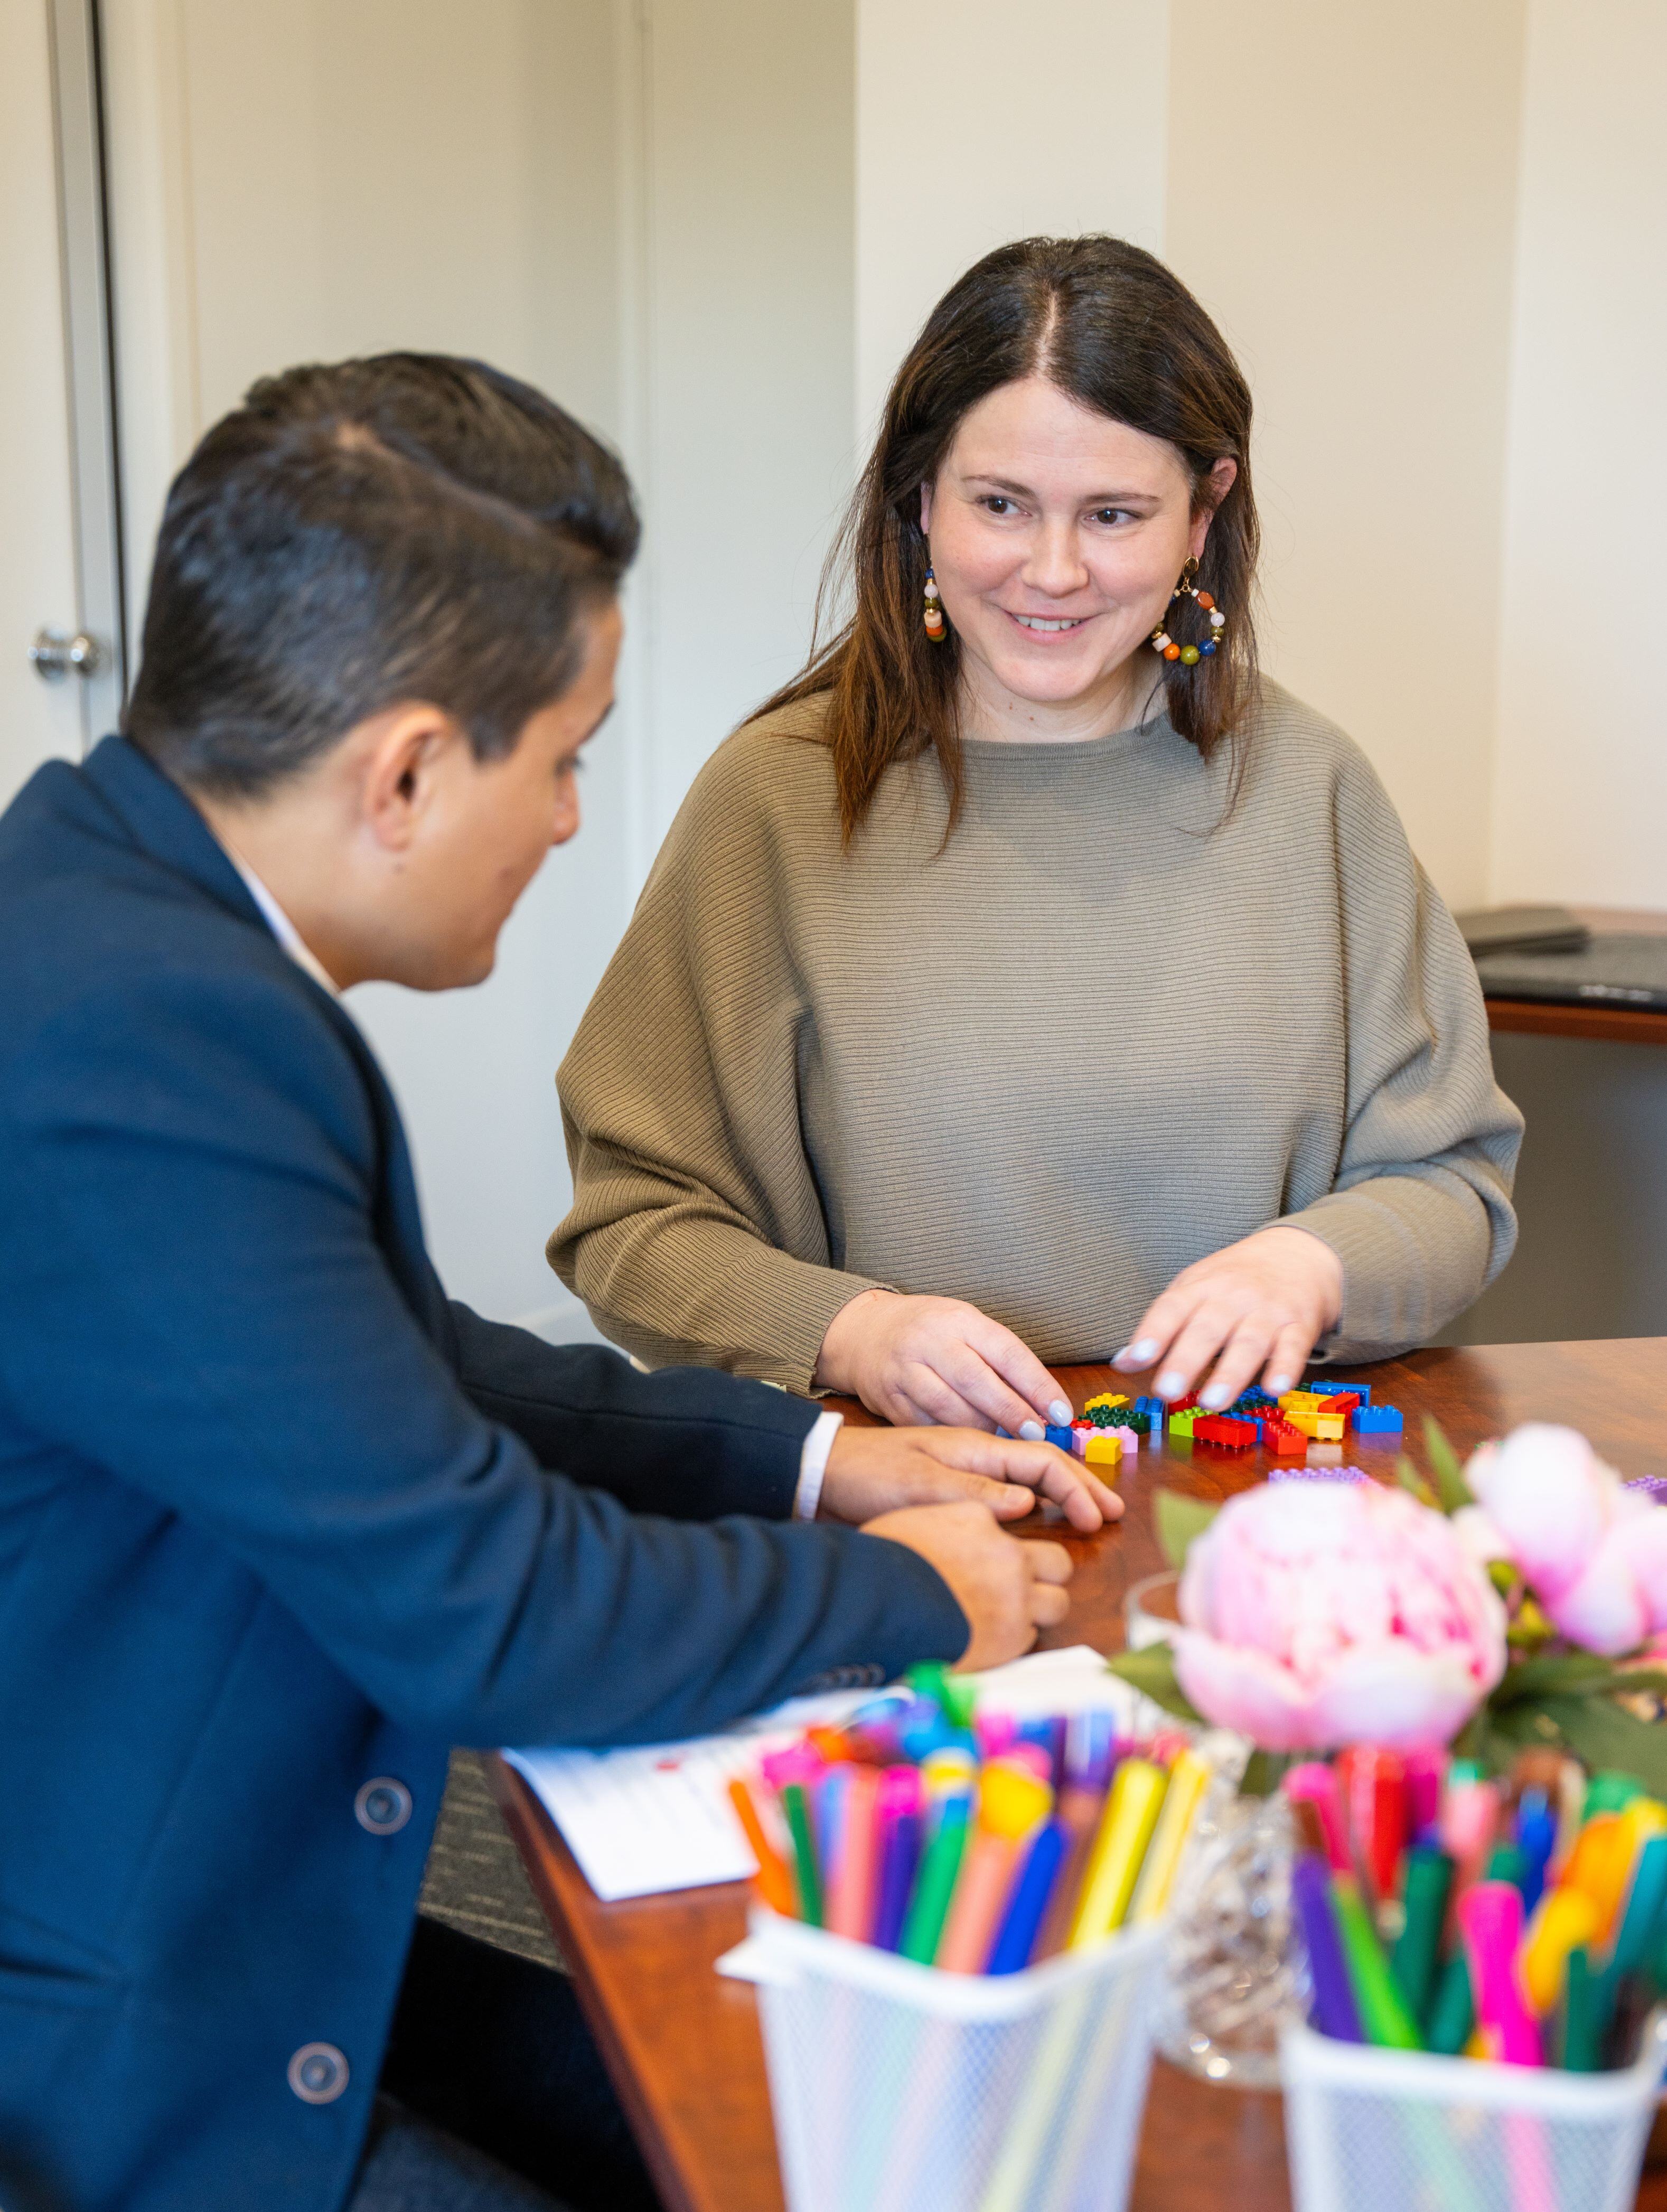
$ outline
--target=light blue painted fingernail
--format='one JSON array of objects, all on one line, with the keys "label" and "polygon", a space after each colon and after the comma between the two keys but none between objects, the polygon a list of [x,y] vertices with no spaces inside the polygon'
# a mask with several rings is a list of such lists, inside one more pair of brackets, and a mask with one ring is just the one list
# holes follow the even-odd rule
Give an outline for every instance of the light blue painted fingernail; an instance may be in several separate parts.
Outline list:
[{"label": "light blue painted fingernail", "polygon": [[1219,1410],[1229,1402],[1229,1395],[1223,1386],[1211,1385],[1200,1394],[1201,1403],[1212,1411]]},{"label": "light blue painted fingernail", "polygon": [[1294,1387],[1293,1380],[1286,1375],[1271,1377],[1269,1385],[1270,1395],[1278,1397],[1291,1392]]},{"label": "light blue painted fingernail", "polygon": [[1038,1441],[1044,1439],[1044,1431],[1043,1425],[1034,1420],[1028,1420],[1022,1423],[1018,1434],[1022,1440]]},{"label": "light blue painted fingernail", "polygon": [[1126,1358],[1137,1365],[1147,1364],[1156,1357],[1159,1348],[1156,1340],[1141,1339],[1129,1346],[1120,1358]]},{"label": "light blue painted fingernail", "polygon": [[1158,1377],[1156,1387],[1156,1395],[1166,1400],[1181,1396],[1184,1390],[1184,1378],[1177,1372],[1171,1370]]},{"label": "light blue painted fingernail", "polygon": [[1068,1402],[1062,1399],[1056,1399],[1048,1408],[1050,1423],[1057,1426],[1068,1426],[1073,1419],[1072,1409]]}]

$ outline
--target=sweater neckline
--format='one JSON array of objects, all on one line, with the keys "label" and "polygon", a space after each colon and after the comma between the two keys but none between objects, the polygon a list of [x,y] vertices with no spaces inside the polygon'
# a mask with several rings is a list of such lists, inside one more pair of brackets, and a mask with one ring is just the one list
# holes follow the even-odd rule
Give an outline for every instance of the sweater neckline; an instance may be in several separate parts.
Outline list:
[{"label": "sweater neckline", "polygon": [[1029,762],[1052,774],[1074,760],[1097,766],[1110,757],[1131,750],[1143,740],[1175,735],[1166,712],[1160,712],[1140,723],[1088,738],[1029,742],[969,737],[962,741],[966,759],[990,770],[1010,765],[1013,774],[1023,774],[1022,763]]}]

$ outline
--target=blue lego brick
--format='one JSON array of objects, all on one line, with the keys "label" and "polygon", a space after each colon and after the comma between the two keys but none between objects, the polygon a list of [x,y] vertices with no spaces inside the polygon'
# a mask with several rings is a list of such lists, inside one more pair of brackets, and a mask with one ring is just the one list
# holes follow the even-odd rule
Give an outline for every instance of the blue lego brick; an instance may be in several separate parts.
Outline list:
[{"label": "blue lego brick", "polygon": [[1301,1386],[1308,1392],[1325,1395],[1352,1394],[1359,1396],[1364,1407],[1370,1407],[1372,1401],[1371,1387],[1361,1382],[1314,1379]]},{"label": "blue lego brick", "polygon": [[1164,1401],[1157,1397],[1149,1395],[1138,1398],[1135,1402],[1134,1411],[1147,1417],[1151,1432],[1159,1433],[1163,1431],[1167,1409]]},{"label": "blue lego brick", "polygon": [[1354,1411],[1350,1417],[1350,1425],[1356,1433],[1365,1434],[1400,1432],[1403,1428],[1403,1418],[1399,1409],[1389,1405],[1363,1405]]},{"label": "blue lego brick", "polygon": [[1068,1453],[1072,1452],[1074,1442],[1072,1428],[1068,1425],[1056,1425],[1049,1424],[1044,1429],[1044,1440]]}]

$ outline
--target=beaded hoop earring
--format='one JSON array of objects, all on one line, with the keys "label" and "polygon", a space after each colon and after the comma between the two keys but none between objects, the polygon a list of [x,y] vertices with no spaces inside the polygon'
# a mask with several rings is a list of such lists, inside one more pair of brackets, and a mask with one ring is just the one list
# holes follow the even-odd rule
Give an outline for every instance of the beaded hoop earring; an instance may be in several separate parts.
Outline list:
[{"label": "beaded hoop earring", "polygon": [[1165,660],[1191,666],[1216,653],[1227,620],[1208,592],[1199,590],[1195,581],[1199,562],[1189,557],[1171,595],[1171,602],[1189,595],[1208,617],[1211,632],[1200,646],[1181,646],[1172,640],[1161,624],[1151,635],[1150,644]]},{"label": "beaded hoop earring", "polygon": [[947,632],[940,597],[932,567],[928,562],[924,586],[923,625],[928,637],[935,643],[943,641]]}]

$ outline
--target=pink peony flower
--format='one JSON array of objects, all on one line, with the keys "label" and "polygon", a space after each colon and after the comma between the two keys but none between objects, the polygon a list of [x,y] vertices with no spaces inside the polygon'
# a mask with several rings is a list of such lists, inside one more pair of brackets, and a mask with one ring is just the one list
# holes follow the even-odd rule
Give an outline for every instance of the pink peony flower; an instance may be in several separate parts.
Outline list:
[{"label": "pink peony flower", "polygon": [[1442,1515],[1378,1484],[1276,1483],[1233,1497],[1189,1548],[1178,1598],[1183,1626],[1173,1635],[1177,1677],[1192,1704],[1212,1723],[1239,1731],[1269,1751],[1323,1750],[1360,1740],[1406,1749],[1447,1742],[1499,1680],[1506,1667],[1505,1609],[1486,1574]]},{"label": "pink peony flower", "polygon": [[1553,1626],[1569,1641],[1611,1657],[1632,1651],[1652,1633],[1667,1630],[1667,1510],[1644,1491],[1629,1490],[1576,1431],[1544,1423],[1520,1426],[1500,1443],[1483,1445],[1471,1458],[1465,1474],[1500,1552],[1518,1568]]}]

